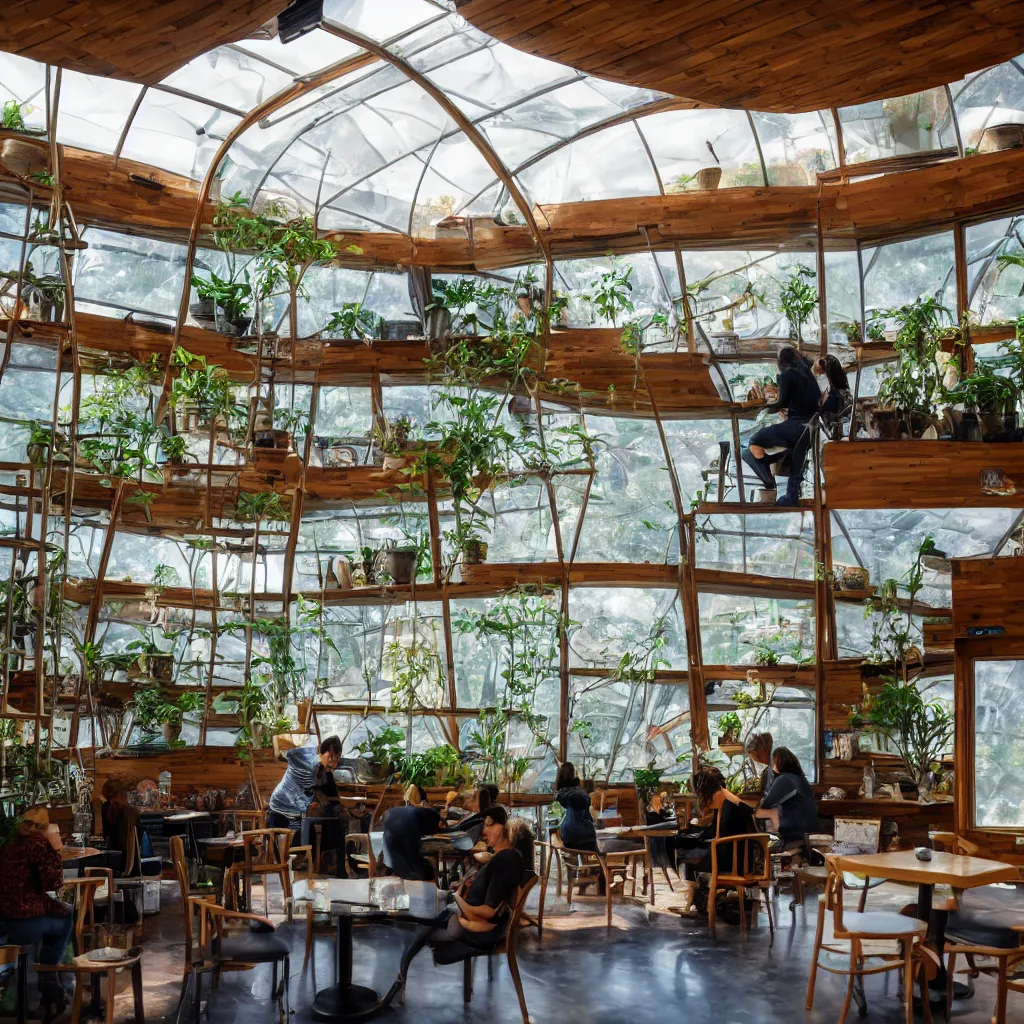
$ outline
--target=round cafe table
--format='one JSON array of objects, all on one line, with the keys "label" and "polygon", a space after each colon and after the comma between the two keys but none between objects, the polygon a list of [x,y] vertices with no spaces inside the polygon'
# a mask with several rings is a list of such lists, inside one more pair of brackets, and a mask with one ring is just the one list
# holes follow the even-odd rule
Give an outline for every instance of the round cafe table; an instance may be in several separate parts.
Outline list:
[{"label": "round cafe table", "polygon": [[403,884],[409,897],[409,907],[401,910],[382,910],[370,901],[371,879],[319,879],[311,883],[301,879],[294,884],[293,902],[302,906],[314,900],[316,891],[326,890],[330,913],[337,921],[336,946],[336,984],[317,992],[312,1005],[313,1014],[319,1019],[355,1021],[371,1017],[380,1007],[380,997],[374,989],[352,983],[353,941],[353,919],[386,918],[424,924],[432,923],[444,905],[443,895],[433,883],[382,877],[371,881]]},{"label": "round cafe table", "polygon": [[846,856],[841,857],[844,869],[873,878],[918,885],[917,918],[929,924],[926,942],[938,955],[938,974],[928,987],[944,994],[946,987],[946,969],[943,957],[945,929],[947,914],[943,911],[932,912],[934,886],[939,884],[962,890],[1002,882],[1019,881],[1019,870],[1015,867],[998,861],[934,851],[930,861],[919,860],[913,850],[905,851]]}]

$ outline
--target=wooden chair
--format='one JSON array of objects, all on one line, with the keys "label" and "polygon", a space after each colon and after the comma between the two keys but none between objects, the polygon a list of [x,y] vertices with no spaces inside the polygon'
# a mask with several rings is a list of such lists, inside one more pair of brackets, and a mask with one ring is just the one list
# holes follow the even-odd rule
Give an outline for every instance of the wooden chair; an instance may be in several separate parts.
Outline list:
[{"label": "wooden chair", "polygon": [[[973,980],[983,973],[994,975],[997,983],[996,1007],[992,1018],[993,1024],[1006,1024],[1008,992],[1024,992],[1024,980],[1013,980],[1011,976],[1016,965],[1024,961],[1024,902],[1017,892],[995,887],[985,887],[964,893],[955,893],[948,907],[936,905],[934,909],[946,909],[954,911],[948,919],[943,953],[948,954],[945,1020],[950,1021],[957,957],[963,956],[967,964],[966,973],[969,988],[973,993]],[[993,858],[991,854],[975,843],[949,832],[929,832],[929,837],[934,847],[958,854]],[[978,966],[975,957],[983,957],[994,962]]]},{"label": "wooden chair", "polygon": [[[855,844],[864,853],[877,853],[880,847],[882,819],[856,819],[837,817],[833,819],[832,852],[842,855],[844,844]],[[824,887],[827,879],[827,870],[824,863],[825,856],[812,841],[814,837],[807,836],[809,855],[808,863],[793,869],[794,896],[789,909],[795,912],[796,905],[803,905],[806,887]],[[856,876],[845,879],[847,888],[860,890],[864,894],[859,910],[863,912],[866,889],[858,883]],[[854,849],[847,849],[845,853],[852,853]],[[820,864],[812,863],[819,858]],[[882,879],[875,882],[882,885]]]},{"label": "wooden chair", "polygon": [[293,835],[291,829],[259,829],[241,833],[243,844],[243,888],[246,907],[251,907],[251,890],[253,877],[262,878],[265,897],[265,911],[269,914],[269,887],[266,879],[276,875],[280,880],[284,894],[286,907],[291,908],[290,851]]},{"label": "wooden chair", "polygon": [[[84,878],[96,878],[100,883],[92,894],[92,914],[105,920],[94,921],[94,934],[98,934],[105,926],[108,932],[108,941],[103,944],[113,944],[122,943],[124,948],[130,948],[134,943],[135,927],[141,928],[141,915],[136,926],[128,923],[125,911],[124,893],[117,891],[113,870],[105,867],[89,867],[84,869]],[[120,908],[121,921],[118,921],[118,908]],[[102,913],[96,914],[98,908]],[[118,933],[123,930],[123,936]]]},{"label": "wooden chair", "polygon": [[598,804],[596,814],[600,827],[615,827],[621,825],[622,821],[619,812],[619,793],[611,793],[603,789],[598,791],[597,798]]},{"label": "wooden chair", "polygon": [[[202,916],[201,930],[202,940],[200,951],[203,960],[212,965],[213,977],[212,988],[218,988],[222,970],[247,970],[256,965],[268,963],[272,964],[272,995],[277,1000],[282,1021],[288,1021],[290,954],[290,943],[277,933],[269,919],[263,916],[229,909],[210,902],[198,901],[197,906]],[[198,1023],[204,962],[193,962],[192,969],[195,984],[194,999]],[[265,930],[254,931],[251,927],[252,921],[265,925]],[[241,931],[233,933],[232,928],[237,925],[241,927]],[[284,975],[279,985],[279,971]]]},{"label": "wooden chair", "polygon": [[[365,871],[368,878],[376,877],[377,869],[377,864],[369,834],[365,833],[353,833],[345,835],[344,854],[347,865],[354,866],[357,871]],[[351,852],[350,847],[354,847],[357,852]]]},{"label": "wooden chair", "polygon": [[88,953],[75,956],[70,964],[43,965],[37,964],[35,968],[38,973],[74,973],[76,980],[75,991],[70,1020],[71,1024],[79,1024],[82,1018],[82,1006],[87,977],[90,982],[92,996],[89,1017],[98,1015],[100,1007],[100,983],[102,975],[106,977],[105,1024],[113,1024],[115,1003],[116,975],[120,970],[130,969],[133,992],[135,1024],[146,1024],[143,1001],[142,966],[141,962],[142,950],[137,948],[131,951],[128,958],[114,962],[99,962],[88,960]]},{"label": "wooden chair", "polygon": [[[844,863],[841,857],[830,855],[825,859],[828,872],[824,898],[819,902],[818,915],[806,1001],[808,1012],[813,1008],[817,970],[822,970],[848,977],[847,991],[838,1024],[845,1024],[854,992],[854,983],[867,975],[903,969],[904,982],[905,1024],[912,1024],[914,1011],[912,995],[915,967],[920,961],[920,952],[927,929],[927,923],[902,914],[889,911],[844,912],[843,897],[845,886],[843,881]],[[821,951],[843,954],[846,948],[836,945],[836,941],[849,943],[849,967],[844,969],[820,962]],[[930,1024],[931,1018],[925,971],[921,971],[920,983],[925,1020]],[[833,939],[826,943],[823,938],[826,915],[830,910],[833,922]],[[867,942],[887,944],[885,951],[864,948]],[[864,960],[877,958],[886,962],[878,966],[864,967]]]},{"label": "wooden chair", "polygon": [[[204,902],[216,902],[216,893],[212,887],[192,887],[189,882],[188,867],[185,853],[183,837],[179,835],[170,838],[169,845],[172,865],[181,895],[185,937],[185,962],[184,967],[187,975],[192,960],[194,916],[199,909],[198,904]],[[205,935],[201,931],[206,918],[200,913],[200,925],[199,948],[205,946]]]},{"label": "wooden chair", "polygon": [[473,963],[478,958],[485,955],[488,959],[488,978],[493,979],[493,955],[504,953],[518,998],[523,1024],[530,1024],[530,1020],[517,961],[517,954],[520,925],[527,897],[538,881],[538,875],[532,874],[527,881],[514,894],[510,901],[512,910],[505,937],[489,951],[482,950],[464,953],[454,958],[439,958],[435,950],[435,963],[444,965],[462,960],[464,973],[463,978],[464,1003],[469,1004],[472,998],[473,986]]},{"label": "wooden chair", "polygon": [[[747,930],[747,917],[745,905],[746,889],[755,889],[758,894],[751,909],[751,924],[755,924],[762,894],[765,898],[771,937],[775,936],[773,914],[769,890],[772,886],[770,853],[769,849],[771,838],[767,833],[753,833],[714,839],[711,843],[712,871],[709,886],[708,923],[712,931],[717,925],[717,894],[719,890],[736,890],[739,901],[741,933],[745,935]],[[725,850],[729,850],[731,857],[731,866],[727,868],[719,863]]]},{"label": "wooden chair", "polygon": [[551,835],[551,846],[565,874],[567,906],[571,907],[575,887],[582,889],[591,884],[598,885],[603,878],[605,888],[607,926],[612,927],[612,901],[615,887],[620,887],[624,895],[626,876],[624,865],[612,865],[604,855],[597,852],[576,850],[566,847],[556,832]]},{"label": "wooden chair", "polygon": [[262,810],[239,810],[232,812],[232,823],[233,831],[238,834],[244,831],[254,831],[266,828],[266,812]]},{"label": "wooden chair", "polygon": [[16,987],[16,1024],[26,1024],[27,1018],[28,990],[27,982],[28,974],[28,952],[19,945],[1,945],[0,950],[0,966],[5,967],[13,966],[12,979]]},{"label": "wooden chair", "polygon": [[64,888],[73,890],[74,924],[72,933],[75,951],[78,955],[87,951],[87,939],[92,940],[96,933],[94,905],[96,894],[105,884],[105,878],[93,875],[64,880]]}]

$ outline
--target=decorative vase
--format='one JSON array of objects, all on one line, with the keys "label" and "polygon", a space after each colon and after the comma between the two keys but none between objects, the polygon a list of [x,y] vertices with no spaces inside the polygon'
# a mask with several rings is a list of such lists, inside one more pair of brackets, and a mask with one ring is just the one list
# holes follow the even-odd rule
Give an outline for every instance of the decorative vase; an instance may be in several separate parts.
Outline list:
[{"label": "decorative vase", "polygon": [[412,546],[403,548],[397,548],[387,551],[385,557],[385,565],[386,571],[395,584],[410,584],[414,578],[418,554],[418,550]]}]

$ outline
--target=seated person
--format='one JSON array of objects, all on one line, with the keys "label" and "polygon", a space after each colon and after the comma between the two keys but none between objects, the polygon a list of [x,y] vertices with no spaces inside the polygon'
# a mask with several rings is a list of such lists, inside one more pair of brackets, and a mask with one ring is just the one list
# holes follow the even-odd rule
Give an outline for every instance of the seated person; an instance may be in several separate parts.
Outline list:
[{"label": "seated person", "polygon": [[[127,876],[138,873],[140,865],[138,860],[139,852],[134,836],[140,817],[139,811],[128,803],[126,792],[126,784],[123,779],[111,778],[105,781],[102,788],[101,829],[108,854],[115,854],[116,864],[111,862],[112,858],[108,858],[108,864],[117,875]],[[133,863],[128,862],[128,854],[132,854]]]},{"label": "seated person", "polygon": [[465,802],[470,814],[458,822],[458,829],[467,833],[477,844],[481,841],[486,812],[491,808],[490,792],[482,786],[468,795]]},{"label": "seated person", "polygon": [[[788,452],[792,452],[792,462],[786,495],[778,500],[776,504],[794,506],[798,504],[809,435],[809,422],[819,409],[821,394],[811,369],[804,357],[793,346],[784,346],[778,350],[779,389],[777,402],[764,406],[767,411],[780,413],[783,418],[778,422],[760,428],[750,437],[747,448],[742,452],[743,462],[752,469],[767,491],[777,490],[777,484],[770,464],[779,461]],[[782,452],[769,456],[766,448],[783,448]]]},{"label": "seated person", "polygon": [[567,760],[559,768],[555,784],[556,799],[563,809],[563,815],[559,827],[559,835],[564,846],[576,850],[596,852],[598,848],[595,825],[591,813],[591,802],[589,794],[583,789],[576,775],[573,763]]},{"label": "seated person", "polygon": [[[727,788],[724,777],[718,768],[710,768],[694,773],[692,786],[702,813],[712,812],[712,821],[700,831],[681,836],[679,840],[680,851],[679,859],[685,863],[684,876],[688,884],[688,897],[692,905],[697,875],[712,872],[712,839],[755,833],[756,827],[751,809]],[[731,869],[733,847],[727,843],[718,851],[718,867],[720,872]]]},{"label": "seated person", "polygon": [[[51,826],[46,806],[39,805],[25,812],[16,831],[0,850],[0,921],[10,943],[28,947],[30,951],[39,946],[38,960],[42,964],[56,964],[60,962],[70,940],[74,923],[71,906],[48,895],[48,891],[57,891],[63,886],[62,841],[56,826]],[[61,1008],[67,1000],[57,974],[43,973],[38,976],[40,997],[43,1003]]]},{"label": "seated person", "polygon": [[439,811],[426,804],[419,806],[410,804],[405,806],[393,807],[387,811],[383,821],[383,856],[385,865],[393,875],[410,880],[430,881],[435,879],[434,866],[420,853],[421,838],[437,833],[441,828],[441,816]]},{"label": "seated person", "polygon": [[508,832],[511,845],[520,855],[523,865],[523,882],[525,883],[535,871],[534,836],[530,824],[526,819],[517,816],[508,821]]},{"label": "seated person", "polygon": [[771,830],[780,834],[785,850],[806,850],[806,834],[820,832],[817,803],[799,760],[788,748],[780,747],[774,751],[772,765],[776,778],[768,792],[762,799],[756,816],[768,819]]},{"label": "seated person", "polygon": [[771,733],[765,732],[752,735],[747,741],[745,751],[747,757],[759,774],[759,791],[762,801],[775,779],[775,774],[771,767],[774,742]]},{"label": "seated person", "polygon": [[[676,859],[677,837],[652,836],[647,840],[653,867],[676,867]],[[652,796],[646,811],[645,825],[657,825],[675,821],[675,812],[669,801],[666,792],[655,793]]]},{"label": "seated person", "polygon": [[476,951],[487,951],[503,939],[512,913],[515,898],[523,878],[523,863],[519,852],[513,848],[509,838],[507,813],[500,807],[492,807],[486,814],[483,836],[495,855],[471,878],[463,879],[458,891],[453,895],[454,905],[442,912],[434,922],[422,930],[403,956],[398,976],[381,1003],[386,1007],[404,986],[411,961],[425,945],[430,944],[439,962],[452,963]]},{"label": "seated person", "polygon": [[833,440],[841,440],[843,419],[851,413],[853,401],[847,375],[840,361],[833,355],[826,355],[815,362],[813,371],[816,376],[824,376],[828,384],[822,396],[819,412],[823,423]]}]

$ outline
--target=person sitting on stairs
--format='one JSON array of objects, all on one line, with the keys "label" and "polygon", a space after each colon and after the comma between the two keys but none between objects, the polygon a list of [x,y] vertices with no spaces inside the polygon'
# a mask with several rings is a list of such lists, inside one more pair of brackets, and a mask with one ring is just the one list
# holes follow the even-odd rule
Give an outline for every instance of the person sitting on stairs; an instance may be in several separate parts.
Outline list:
[{"label": "person sitting on stairs", "polygon": [[[809,430],[809,421],[818,411],[821,396],[819,387],[810,367],[802,355],[793,346],[784,346],[778,351],[777,362],[779,373],[777,401],[765,407],[770,412],[779,412],[783,418],[779,422],[762,427],[752,435],[743,454],[743,460],[755,473],[767,491],[774,491],[778,487],[770,464],[778,461],[788,452],[794,453],[786,494],[775,503],[792,507],[798,504],[807,446],[800,444],[805,432]],[[765,451],[769,448],[782,448],[783,451],[769,456]]]}]

